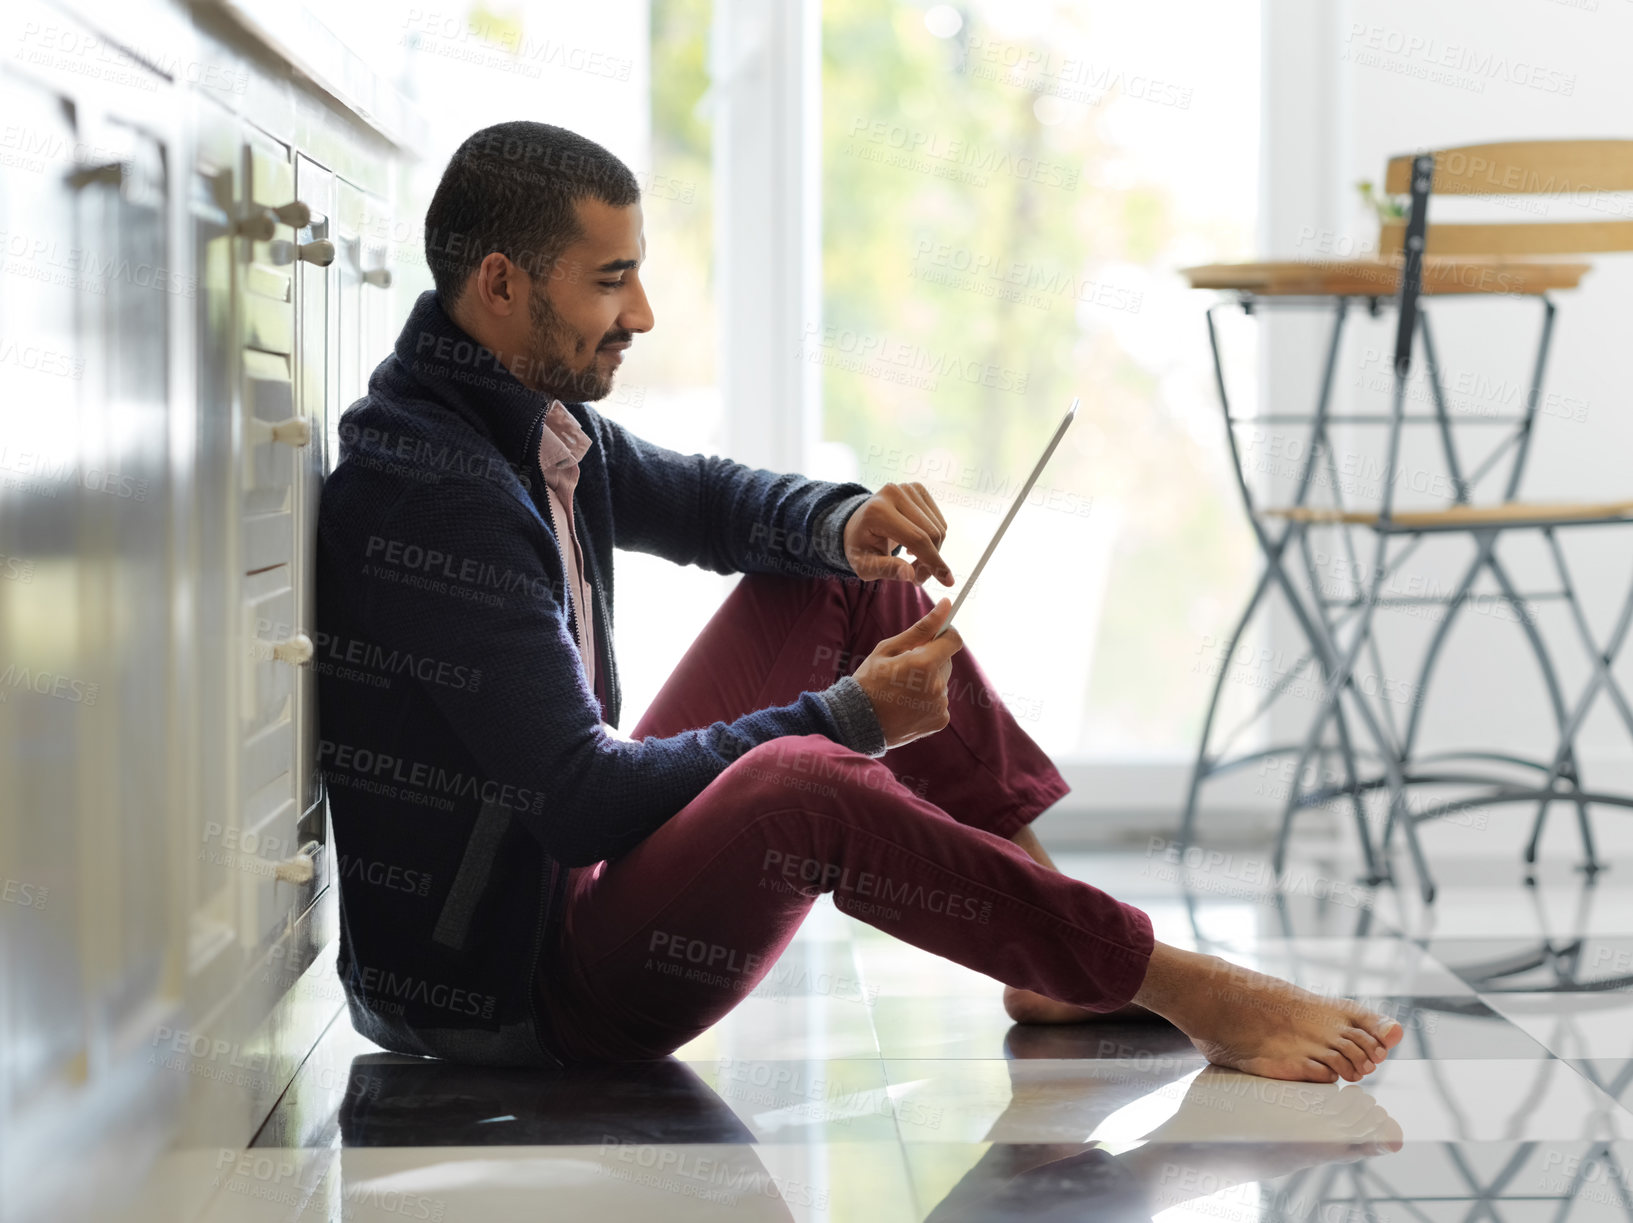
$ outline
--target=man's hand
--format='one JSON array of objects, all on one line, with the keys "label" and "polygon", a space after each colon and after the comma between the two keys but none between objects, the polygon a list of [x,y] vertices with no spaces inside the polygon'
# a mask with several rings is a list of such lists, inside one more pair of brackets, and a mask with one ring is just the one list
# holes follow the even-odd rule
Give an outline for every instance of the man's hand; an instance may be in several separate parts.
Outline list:
[{"label": "man's hand", "polygon": [[943,729],[949,722],[948,686],[952,655],[964,646],[958,631],[950,628],[939,637],[935,635],[951,613],[951,599],[942,598],[926,616],[896,636],[881,641],[855,671],[854,678],[870,697],[887,746],[895,747]]},{"label": "man's hand", "polygon": [[[947,587],[956,580],[938,551],[946,535],[946,520],[922,483],[903,484],[886,484],[856,510],[847,521],[843,537],[845,555],[854,572],[864,580],[893,579],[923,584],[933,574]],[[890,555],[896,545],[905,545],[915,560]]]}]

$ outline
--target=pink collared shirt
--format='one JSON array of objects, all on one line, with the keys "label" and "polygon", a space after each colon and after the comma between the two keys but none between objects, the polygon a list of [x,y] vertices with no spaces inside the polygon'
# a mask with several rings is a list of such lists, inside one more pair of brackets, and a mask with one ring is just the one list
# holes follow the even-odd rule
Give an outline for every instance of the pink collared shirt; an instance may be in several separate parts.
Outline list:
[{"label": "pink collared shirt", "polygon": [[583,574],[583,559],[574,524],[573,497],[579,474],[579,462],[594,442],[558,400],[553,400],[545,415],[539,450],[539,462],[547,488],[550,507],[555,520],[556,536],[565,562],[568,591],[578,631],[578,646],[591,692],[595,692],[596,662],[592,592]]}]

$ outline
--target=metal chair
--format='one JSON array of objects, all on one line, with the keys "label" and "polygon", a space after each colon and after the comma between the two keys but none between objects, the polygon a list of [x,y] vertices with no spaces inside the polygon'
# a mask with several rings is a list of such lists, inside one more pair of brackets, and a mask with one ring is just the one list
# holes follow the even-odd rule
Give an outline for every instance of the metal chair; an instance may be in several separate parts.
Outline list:
[{"label": "metal chair", "polygon": [[[1585,790],[1575,758],[1574,738],[1598,693],[1607,692],[1633,734],[1633,711],[1609,669],[1633,622],[1633,589],[1609,639],[1601,645],[1589,631],[1554,532],[1561,527],[1633,521],[1633,502],[1542,504],[1516,500],[1534,432],[1555,313],[1548,290],[1575,286],[1587,264],[1530,262],[1520,257],[1633,249],[1633,221],[1428,225],[1429,194],[1510,194],[1633,189],[1633,141],[1573,141],[1474,146],[1391,160],[1385,189],[1411,197],[1406,220],[1384,225],[1381,246],[1400,248],[1399,258],[1190,269],[1193,286],[1234,288],[1244,308],[1335,299],[1337,310],[1308,453],[1291,506],[1257,509],[1238,447],[1235,425],[1276,419],[1231,415],[1212,310],[1207,315],[1221,398],[1241,492],[1267,565],[1234,634],[1211,699],[1182,828],[1187,845],[1193,836],[1200,788],[1210,777],[1268,755],[1293,754],[1296,761],[1277,845],[1276,866],[1283,865],[1293,818],[1300,810],[1348,796],[1372,881],[1390,878],[1388,851],[1397,826],[1404,834],[1426,901],[1435,889],[1416,832],[1418,822],[1493,803],[1536,801],[1538,810],[1526,856],[1531,862],[1551,803],[1564,797],[1576,806],[1587,870],[1599,869],[1586,808],[1592,801],[1633,807],[1633,798]],[[1477,750],[1429,756],[1415,752],[1425,694],[1445,641],[1482,574],[1490,575],[1520,621],[1547,688],[1559,736],[1554,754],[1541,761]],[[1508,422],[1515,427],[1475,470],[1465,473],[1441,379],[1423,298],[1480,291],[1536,297],[1544,310],[1526,409]],[[1272,587],[1283,593],[1324,680],[1323,698],[1302,742],[1231,758],[1208,751],[1227,668],[1255,611]],[[1386,457],[1376,507],[1344,506],[1330,439],[1332,376],[1347,307],[1358,296],[1375,312],[1392,294],[1397,311],[1391,411],[1342,418],[1386,427]],[[1403,733],[1386,705],[1376,711],[1355,682],[1357,661],[1365,650],[1382,676],[1372,624],[1378,608],[1408,602],[1442,603],[1446,611],[1418,670],[1417,698]],[[1454,503],[1442,509],[1402,512],[1392,505],[1404,425],[1423,423],[1437,427]],[[1450,595],[1407,600],[1384,595],[1383,586],[1424,538],[1451,533],[1470,535],[1475,557]],[[1586,692],[1567,708],[1549,652],[1525,608],[1535,597],[1564,600],[1595,668]],[[1517,530],[1541,531],[1559,574],[1560,590],[1522,596],[1495,552],[1500,535]],[[1357,559],[1352,533],[1371,532],[1373,561],[1348,597],[1327,597],[1311,554],[1310,535],[1319,529],[1339,530],[1352,563]],[[1405,404],[1415,338],[1421,335],[1434,411],[1407,414]],[[1408,797],[1424,788],[1448,785],[1488,786],[1480,795],[1412,811]],[[1387,792],[1389,812],[1379,850],[1371,842],[1362,797],[1374,789]],[[1500,502],[1475,506],[1470,492],[1511,451]],[[1319,455],[1331,474],[1335,504],[1317,507],[1308,501]],[[1336,756],[1343,770],[1306,788],[1306,769]],[[1512,766],[1541,776],[1529,786],[1484,770],[1493,765]],[[1296,589],[1287,571],[1289,557],[1302,558],[1310,593]],[[1365,732],[1371,751],[1356,750],[1354,726]]]}]

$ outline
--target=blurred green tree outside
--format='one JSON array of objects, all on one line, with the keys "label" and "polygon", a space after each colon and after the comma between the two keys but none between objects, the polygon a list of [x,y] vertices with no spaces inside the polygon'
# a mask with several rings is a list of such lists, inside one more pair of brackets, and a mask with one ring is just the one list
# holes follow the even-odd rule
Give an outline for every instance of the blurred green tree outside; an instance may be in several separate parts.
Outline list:
[{"label": "blurred green tree outside", "polygon": [[[823,437],[852,447],[867,485],[920,478],[890,454],[950,454],[956,472],[991,491],[992,525],[1072,394],[1084,397],[1078,420],[1044,478],[1048,486],[1122,508],[1087,683],[1055,698],[1087,709],[1074,754],[1183,754],[1193,749],[1209,679],[1198,671],[1198,641],[1244,600],[1255,559],[1223,456],[1221,427],[1201,431],[1169,406],[1159,373],[1128,351],[1120,333],[1146,282],[1129,280],[1128,269],[1172,278],[1179,238],[1206,243],[1210,259],[1247,256],[1252,236],[1227,223],[1181,235],[1167,184],[1138,168],[1102,120],[1116,93],[1063,104],[1047,90],[991,70],[974,48],[996,44],[1047,57],[1052,38],[1017,39],[985,27],[979,5],[958,8],[962,26],[948,38],[929,32],[923,7],[901,0],[824,0],[822,14],[823,331],[791,338],[804,357],[822,362]],[[668,237],[664,258],[687,264],[681,280],[711,303],[707,83],[708,0],[653,0],[653,171],[699,184],[699,206],[672,212],[685,226]],[[689,298],[686,343],[699,380],[712,379],[713,309],[694,321]],[[1091,35],[1096,4],[1056,6],[1048,29]],[[1071,633],[1070,606],[1027,612],[1026,632]],[[1199,316],[1195,327],[1165,339],[1203,352],[1206,343]],[[901,361],[856,362],[857,346],[888,347]],[[1057,555],[1049,564],[1071,567],[1073,555]]]},{"label": "blurred green tree outside", "polygon": [[[952,449],[960,462],[1020,479],[1069,396],[1084,395],[1079,421],[1051,465],[1046,481],[1125,506],[1084,700],[1090,710],[1079,752],[1098,755],[1095,730],[1116,728],[1117,746],[1188,751],[1199,729],[1203,688],[1196,673],[1198,600],[1234,608],[1255,558],[1228,484],[1216,434],[1202,441],[1162,409],[1154,377],[1120,346],[1115,326],[1084,326],[1100,306],[1078,304],[1072,292],[1045,293],[1046,307],[929,281],[930,251],[942,244],[1006,266],[1024,284],[1116,284],[1117,267],[1135,263],[1159,269],[1176,236],[1167,190],[1159,181],[1113,186],[1105,168],[1120,155],[1096,121],[1113,92],[1051,124],[1044,95],[1000,75],[1007,58],[1047,62],[1049,41],[1008,39],[996,73],[980,72],[981,48],[1005,41],[968,5],[952,37],[930,35],[920,7],[872,0],[824,0],[823,33],[825,325],[907,343],[943,358],[1027,371],[1024,395],[944,377],[931,393],[829,365],[824,374],[825,433],[865,456],[884,447]],[[976,186],[872,158],[880,144],[855,138],[877,120],[946,151],[963,140],[971,167],[1033,157],[1077,171],[1075,190],[998,171]],[[1058,5],[1049,24],[1091,35],[1094,5]],[[1071,608],[1056,608],[1033,619],[1038,630],[1070,632]],[[1242,254],[1247,235],[1225,233],[1221,255]],[[1201,327],[1170,342],[1203,346]]]}]

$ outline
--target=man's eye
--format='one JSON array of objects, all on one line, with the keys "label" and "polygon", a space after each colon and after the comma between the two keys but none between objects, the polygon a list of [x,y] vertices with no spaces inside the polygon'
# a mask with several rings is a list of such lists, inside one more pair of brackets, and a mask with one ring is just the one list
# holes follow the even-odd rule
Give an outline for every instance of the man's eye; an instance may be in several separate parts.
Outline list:
[{"label": "man's eye", "polygon": [[624,283],[623,278],[615,281],[603,281],[599,282],[602,287],[611,288],[616,288],[623,287]]}]

